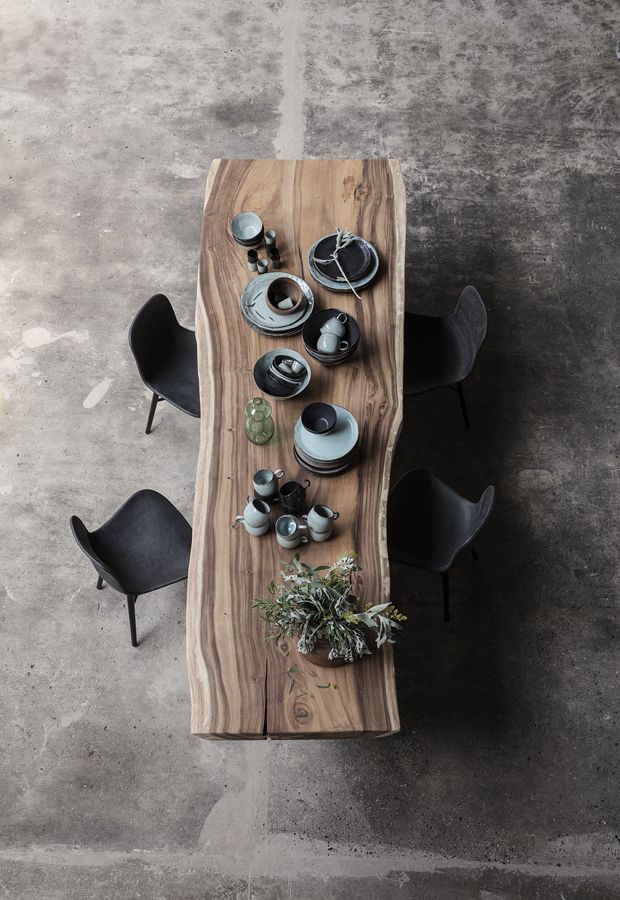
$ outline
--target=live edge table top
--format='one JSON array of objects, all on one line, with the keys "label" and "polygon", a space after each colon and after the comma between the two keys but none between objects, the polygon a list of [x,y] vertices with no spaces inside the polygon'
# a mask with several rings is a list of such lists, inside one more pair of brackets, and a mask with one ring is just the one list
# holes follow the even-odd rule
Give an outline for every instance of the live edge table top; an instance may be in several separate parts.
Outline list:
[{"label": "live edge table top", "polygon": [[[187,603],[187,651],[193,733],[206,738],[250,739],[331,738],[387,735],[399,730],[392,647],[388,644],[361,661],[333,669],[312,667],[290,639],[279,645],[266,640],[266,627],[253,603],[278,576],[282,561],[294,555],[278,545],[273,530],[258,539],[231,525],[244,508],[255,470],[284,468],[287,478],[310,478],[307,503],[324,502],[341,513],[330,541],[299,546],[300,558],[316,565],[331,562],[344,552],[357,552],[362,570],[356,589],[367,603],[390,600],[386,532],[386,507],[392,455],[402,420],[402,346],[404,303],[405,198],[398,160],[214,160],[208,175],[202,231],[196,321],[202,417]],[[251,373],[258,356],[280,345],[304,353],[301,335],[280,341],[251,331],[240,313],[240,296],[250,277],[244,249],[235,244],[229,229],[233,216],[244,209],[257,212],[267,227],[276,229],[283,271],[303,277],[312,286],[316,309],[337,307],[357,318],[362,336],[357,353],[343,365],[327,369],[309,358],[313,380],[300,398],[272,401],[275,437],[264,447],[249,443],[244,431],[244,407],[258,392]],[[350,409],[360,425],[361,447],[359,462],[345,474],[329,478],[306,473],[293,459],[293,425],[307,402],[329,401]],[[308,271],[307,252],[315,241],[340,226],[368,239],[377,249],[382,263],[378,280],[357,299],[352,293],[332,294],[315,283]]]}]

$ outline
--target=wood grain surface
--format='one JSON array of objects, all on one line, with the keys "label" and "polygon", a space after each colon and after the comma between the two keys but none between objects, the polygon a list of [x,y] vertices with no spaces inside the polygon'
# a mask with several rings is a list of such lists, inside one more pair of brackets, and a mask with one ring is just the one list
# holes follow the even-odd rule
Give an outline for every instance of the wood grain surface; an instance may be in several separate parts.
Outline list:
[{"label": "wood grain surface", "polygon": [[[192,708],[192,732],[206,738],[313,738],[388,735],[399,729],[392,646],[388,645],[359,662],[334,669],[318,669],[308,664],[292,639],[279,646],[266,639],[266,627],[252,603],[278,575],[282,561],[294,555],[277,544],[273,528],[264,537],[252,537],[242,528],[230,528],[236,516],[242,513],[257,468],[284,468],[287,478],[311,478],[307,504],[326,503],[341,513],[329,542],[300,546],[301,558],[313,564],[329,563],[346,551],[357,551],[362,569],[358,589],[365,602],[374,603],[390,599],[385,517],[392,455],[402,419],[402,353],[404,301],[405,198],[398,160],[214,160],[208,175],[201,244],[196,319],[202,414],[187,605],[187,659]],[[297,274],[309,282],[315,297],[315,309],[337,307],[355,316],[363,335],[356,355],[339,367],[325,368],[309,357],[313,380],[301,398],[272,401],[276,433],[270,444],[258,447],[247,440],[243,426],[246,401],[259,394],[252,378],[253,363],[263,353],[280,345],[304,353],[301,335],[280,341],[253,332],[240,316],[240,294],[250,278],[243,249],[234,243],[229,229],[232,217],[242,210],[253,210],[277,233],[283,271]],[[361,453],[359,463],[344,475],[328,478],[308,473],[293,460],[292,429],[305,404],[316,400],[330,401],[350,409],[361,427]],[[315,283],[308,272],[307,253],[313,242],[339,226],[361,235],[375,244],[381,259],[380,278],[357,299],[352,293],[332,294]]]}]

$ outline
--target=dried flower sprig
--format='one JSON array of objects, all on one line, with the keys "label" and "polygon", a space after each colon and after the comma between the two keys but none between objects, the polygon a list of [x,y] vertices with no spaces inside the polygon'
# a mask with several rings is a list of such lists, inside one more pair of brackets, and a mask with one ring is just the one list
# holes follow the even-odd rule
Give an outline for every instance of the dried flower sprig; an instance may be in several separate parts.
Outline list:
[{"label": "dried flower sprig", "polygon": [[390,603],[363,606],[353,592],[351,580],[354,572],[359,571],[355,553],[346,553],[329,566],[314,567],[300,561],[298,554],[281,570],[281,583],[272,582],[268,587],[269,597],[256,599],[254,605],[259,608],[270,629],[272,638],[277,641],[286,636],[297,638],[300,653],[310,653],[319,640],[327,640],[330,645],[329,658],[352,661],[370,653],[367,641],[373,631],[377,649],[385,642],[393,643],[393,632],[401,628],[406,618]]}]

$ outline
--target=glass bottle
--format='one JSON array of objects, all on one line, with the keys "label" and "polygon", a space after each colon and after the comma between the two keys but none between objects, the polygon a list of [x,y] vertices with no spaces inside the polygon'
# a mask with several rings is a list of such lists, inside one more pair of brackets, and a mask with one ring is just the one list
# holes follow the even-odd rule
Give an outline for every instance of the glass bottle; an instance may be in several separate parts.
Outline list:
[{"label": "glass bottle", "polygon": [[271,413],[272,412],[270,404],[263,398],[257,397],[249,401],[245,409],[245,428],[246,434],[249,440],[254,443],[260,445],[267,443],[272,437],[274,433],[274,422]]}]

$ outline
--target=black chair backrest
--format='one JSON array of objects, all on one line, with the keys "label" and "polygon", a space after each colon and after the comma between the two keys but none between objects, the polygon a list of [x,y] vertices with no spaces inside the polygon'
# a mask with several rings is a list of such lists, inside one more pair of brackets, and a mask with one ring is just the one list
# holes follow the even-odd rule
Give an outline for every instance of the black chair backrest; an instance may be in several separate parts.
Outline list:
[{"label": "black chair backrest", "polygon": [[451,324],[458,340],[461,353],[461,370],[460,377],[465,378],[472,370],[478,353],[487,333],[487,315],[485,305],[477,290],[473,286],[468,286],[462,291],[454,311],[450,317]]},{"label": "black chair backrest", "polygon": [[446,510],[439,515],[435,522],[435,530],[434,539],[450,554],[453,561],[466,549],[471,545],[488,520],[494,504],[495,488],[491,485],[487,486],[477,502],[473,503],[458,494],[451,488],[426,470],[417,470],[421,473],[418,477],[425,489],[421,495],[423,499],[422,505],[429,503],[433,508],[436,504],[431,500],[434,494],[438,499],[437,507]]},{"label": "black chair backrest", "polygon": [[141,376],[147,383],[165,359],[174,338],[175,333],[180,327],[171,304],[167,297],[162,294],[156,294],[144,303],[134,318],[129,331],[129,343],[137,364]]},{"label": "black chair backrest", "polygon": [[464,546],[469,546],[473,541],[484,526],[490,515],[494,504],[495,494],[495,487],[489,484],[483,492],[480,498],[475,505],[472,517],[470,523],[470,528],[468,537]]},{"label": "black chair backrest", "polygon": [[70,524],[72,532],[80,548],[90,560],[98,574],[109,585],[121,593],[129,593],[111,570],[106,564],[96,553],[92,545],[90,538],[90,534],[81,519],[77,516],[73,515],[70,520]]}]

